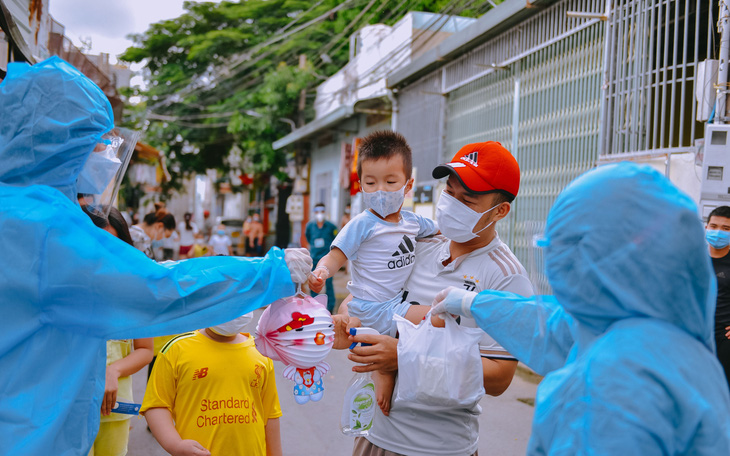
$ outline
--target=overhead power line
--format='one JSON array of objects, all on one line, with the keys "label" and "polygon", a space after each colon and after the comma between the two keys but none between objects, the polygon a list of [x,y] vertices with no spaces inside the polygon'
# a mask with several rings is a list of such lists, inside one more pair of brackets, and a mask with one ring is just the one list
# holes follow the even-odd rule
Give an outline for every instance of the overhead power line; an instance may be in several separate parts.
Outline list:
[{"label": "overhead power line", "polygon": [[[426,33],[432,32],[431,36],[420,42],[418,48],[414,49],[414,54],[424,46],[445,26],[449,19],[446,14],[457,15],[478,0],[469,0],[459,8],[459,2],[449,2],[428,25],[416,35],[410,38],[393,51],[367,72],[359,77],[360,82],[354,90],[367,86],[363,81],[383,68],[387,62],[392,60]],[[214,113],[185,116],[166,116],[151,112],[154,108],[183,100],[185,96],[200,88],[194,85],[194,80],[188,86],[158,103],[149,109],[148,113],[150,119],[170,121],[182,126],[188,126],[192,128],[216,128],[222,126],[218,124],[200,124],[196,127],[192,127],[193,124],[186,124],[184,120],[190,120],[212,118],[221,118],[234,113]],[[221,70],[230,72],[221,78],[218,74],[215,80],[215,87],[220,89],[223,84],[229,81],[274,52],[289,40],[259,55],[252,61],[246,62],[246,66],[234,74],[230,73],[233,68],[230,62],[220,66]],[[321,20],[354,0],[350,0],[331,9],[326,13],[292,30],[284,37],[277,37],[266,42],[278,42],[314,24],[317,20]],[[368,10],[374,5],[377,0],[370,0],[367,6],[345,27],[345,31],[355,26]],[[242,85],[248,86],[261,80],[261,77],[256,77],[225,91],[229,94],[234,90]],[[280,30],[290,27],[301,17],[307,13],[302,13]],[[351,86],[332,93],[329,97],[334,97],[345,90],[353,90]],[[386,0],[371,16],[381,11],[388,2]],[[258,70],[259,74],[274,63],[270,63]],[[226,98],[219,95],[217,99],[214,99],[210,102],[215,103]],[[402,7],[409,0],[403,0],[395,9]],[[435,31],[430,29],[441,21],[441,23]],[[262,45],[258,45],[258,50],[263,49]],[[337,42],[337,38],[328,43]],[[312,12],[314,6],[307,11]],[[348,43],[343,41],[340,46]],[[394,14],[391,9],[390,14]]]},{"label": "overhead power line", "polygon": [[[260,51],[289,37],[301,31],[326,19],[332,14],[357,0],[346,0],[317,17],[283,34],[274,37],[264,42],[257,45],[241,54],[236,57],[233,57],[227,62],[217,66],[210,73],[215,75],[212,81],[204,81],[205,74],[197,77],[180,90],[167,96],[149,108],[150,111],[177,102],[194,91],[212,83],[218,84],[239,74],[232,72],[235,68],[244,63],[249,63],[241,71],[245,70],[272,54],[273,49],[251,60]],[[292,24],[290,21],[285,28]]]}]

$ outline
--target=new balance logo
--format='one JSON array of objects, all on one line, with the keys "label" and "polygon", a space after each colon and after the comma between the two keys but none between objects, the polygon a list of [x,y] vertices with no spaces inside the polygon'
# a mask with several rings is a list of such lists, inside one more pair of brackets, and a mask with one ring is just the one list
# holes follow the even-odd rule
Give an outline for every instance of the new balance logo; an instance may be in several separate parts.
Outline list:
[{"label": "new balance logo", "polygon": [[478,167],[478,152],[474,152],[470,153],[462,157],[461,156],[461,160],[465,161],[475,167]]},{"label": "new balance logo", "polygon": [[206,377],[208,372],[208,367],[203,367],[205,368],[197,369],[194,371],[193,380],[200,379]]},{"label": "new balance logo", "polygon": [[406,254],[411,253],[415,250],[415,248],[411,240],[404,234],[403,239],[398,248],[391,256],[395,257]]},{"label": "new balance logo", "polygon": [[402,240],[399,245],[397,250],[391,256],[399,258],[391,260],[388,263],[388,269],[398,269],[412,264],[415,260],[415,255],[413,254],[415,247],[411,239],[404,235]]}]

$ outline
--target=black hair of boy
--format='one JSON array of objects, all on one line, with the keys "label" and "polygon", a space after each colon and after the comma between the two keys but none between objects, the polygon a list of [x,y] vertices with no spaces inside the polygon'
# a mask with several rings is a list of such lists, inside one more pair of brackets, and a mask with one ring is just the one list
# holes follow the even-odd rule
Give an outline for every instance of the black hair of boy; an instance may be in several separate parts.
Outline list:
[{"label": "black hair of boy", "polygon": [[382,130],[371,133],[364,137],[359,146],[357,169],[358,178],[362,177],[362,162],[369,160],[376,161],[382,159],[389,159],[395,156],[400,156],[402,159],[404,172],[407,180],[411,178],[412,170],[412,151],[404,136],[396,132],[387,130]]},{"label": "black hair of boy", "polygon": [[707,219],[708,223],[710,219],[710,218],[714,216],[726,218],[730,219],[730,207],[728,206],[719,206],[712,210]]}]

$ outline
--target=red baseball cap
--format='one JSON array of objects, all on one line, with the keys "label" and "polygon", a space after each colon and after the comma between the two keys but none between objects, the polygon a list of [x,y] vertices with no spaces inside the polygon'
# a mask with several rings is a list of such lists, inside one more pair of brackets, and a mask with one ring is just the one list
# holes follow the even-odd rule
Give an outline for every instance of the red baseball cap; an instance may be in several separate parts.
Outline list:
[{"label": "red baseball cap", "polygon": [[433,178],[439,179],[452,174],[471,192],[478,194],[483,194],[498,191],[503,191],[514,197],[518,194],[520,179],[520,171],[518,163],[511,153],[498,142],[489,141],[485,142],[469,144],[461,148],[453,158],[451,162],[437,166],[432,173]]}]

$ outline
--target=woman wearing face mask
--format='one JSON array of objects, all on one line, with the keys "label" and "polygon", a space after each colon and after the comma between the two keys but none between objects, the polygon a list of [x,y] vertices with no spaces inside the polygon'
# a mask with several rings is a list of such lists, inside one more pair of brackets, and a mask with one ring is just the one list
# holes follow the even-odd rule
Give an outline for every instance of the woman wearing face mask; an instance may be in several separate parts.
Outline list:
[{"label": "woman wearing face mask", "polygon": [[175,228],[175,220],[173,215],[168,213],[164,209],[148,214],[143,218],[143,222],[130,228],[130,233],[134,243],[134,247],[143,252],[151,259],[157,259],[154,250],[153,242],[160,241],[164,238],[169,238],[172,234]]},{"label": "woman wearing face mask", "polygon": [[199,231],[199,230],[196,224],[192,222],[192,213],[188,212],[184,214],[184,221],[180,222],[177,228],[180,235],[180,244],[179,253],[181,257],[185,257],[192,247],[195,241],[195,236]]}]

